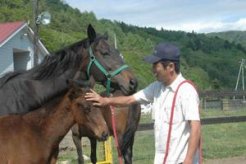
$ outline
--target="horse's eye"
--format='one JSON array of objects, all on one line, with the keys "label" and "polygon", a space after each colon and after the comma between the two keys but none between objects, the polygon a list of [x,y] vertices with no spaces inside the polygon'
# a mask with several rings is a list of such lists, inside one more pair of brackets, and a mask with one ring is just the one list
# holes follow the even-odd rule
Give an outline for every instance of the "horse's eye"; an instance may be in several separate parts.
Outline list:
[{"label": "horse's eye", "polygon": [[105,58],[105,56],[109,56],[111,55],[107,52],[106,52],[102,54]]},{"label": "horse's eye", "polygon": [[103,56],[109,56],[111,51],[109,48],[105,47],[104,48],[100,48],[100,51]]}]

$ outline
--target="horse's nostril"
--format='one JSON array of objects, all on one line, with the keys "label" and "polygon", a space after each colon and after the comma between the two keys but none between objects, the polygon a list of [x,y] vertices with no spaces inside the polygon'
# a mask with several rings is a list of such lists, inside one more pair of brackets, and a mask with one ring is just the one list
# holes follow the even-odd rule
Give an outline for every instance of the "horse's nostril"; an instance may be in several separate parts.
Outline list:
[{"label": "horse's nostril", "polygon": [[137,85],[137,80],[133,79],[131,79],[130,82],[130,88],[131,90],[135,90],[136,89],[138,84]]},{"label": "horse's nostril", "polygon": [[135,84],[135,80],[133,79],[131,79],[130,82],[131,85],[134,85]]}]

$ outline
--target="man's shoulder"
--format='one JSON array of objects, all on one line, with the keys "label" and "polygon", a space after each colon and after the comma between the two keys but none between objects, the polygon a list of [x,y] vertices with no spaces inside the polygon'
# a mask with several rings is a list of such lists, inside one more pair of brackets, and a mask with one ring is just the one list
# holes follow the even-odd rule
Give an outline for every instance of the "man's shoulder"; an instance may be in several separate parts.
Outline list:
[{"label": "man's shoulder", "polygon": [[162,89],[163,85],[162,83],[158,81],[155,81],[153,82],[143,89],[141,91],[145,93],[151,93],[155,94],[155,93],[160,91]]},{"label": "man's shoulder", "polygon": [[160,89],[165,86],[160,82],[159,81],[155,81],[151,83],[148,87],[152,88],[153,89]]}]

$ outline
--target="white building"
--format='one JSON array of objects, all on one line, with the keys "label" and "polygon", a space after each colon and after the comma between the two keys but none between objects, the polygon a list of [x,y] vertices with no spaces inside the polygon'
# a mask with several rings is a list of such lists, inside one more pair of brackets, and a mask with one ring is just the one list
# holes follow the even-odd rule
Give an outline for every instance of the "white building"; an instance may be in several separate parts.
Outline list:
[{"label": "white building", "polygon": [[[27,70],[33,67],[34,65],[34,47],[33,43],[34,33],[28,25],[27,23],[23,22],[8,22],[6,23],[0,23],[0,76],[7,72],[11,71],[22,70]],[[49,53],[47,49],[44,46],[39,40],[37,44],[38,60],[38,62],[42,61],[42,60],[46,54],[47,56]]]}]

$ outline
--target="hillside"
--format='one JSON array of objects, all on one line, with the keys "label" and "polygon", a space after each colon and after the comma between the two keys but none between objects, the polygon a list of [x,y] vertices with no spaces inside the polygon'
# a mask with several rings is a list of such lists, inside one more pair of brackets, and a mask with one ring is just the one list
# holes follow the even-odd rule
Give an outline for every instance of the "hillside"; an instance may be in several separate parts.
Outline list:
[{"label": "hillside", "polygon": [[228,42],[233,42],[237,44],[241,44],[244,47],[246,47],[246,31],[229,31],[225,32],[221,32],[213,33],[209,33],[206,35],[212,37],[216,36],[223,39],[230,41]]},{"label": "hillside", "polygon": [[[151,65],[147,64],[143,62],[143,57],[151,53],[154,45],[161,41],[166,42],[171,42],[179,46],[182,52],[181,70],[186,77],[195,81],[199,88],[203,90],[218,89],[233,89],[236,82],[239,65],[239,61],[246,56],[246,50],[244,46],[232,41],[222,39],[216,36],[208,36],[204,34],[188,33],[180,31],[168,31],[164,29],[159,31],[153,28],[142,28],[126,24],[123,22],[114,22],[104,19],[98,20],[93,12],[85,12],[81,13],[78,9],[73,9],[63,1],[57,0],[45,0],[40,2],[40,11],[48,10],[52,16],[51,24],[47,26],[40,26],[40,35],[41,39],[50,52],[55,51],[63,47],[86,37],[86,29],[88,24],[92,24],[95,28],[97,32],[102,33],[107,32],[111,43],[113,44],[114,35],[118,36],[117,37],[118,48],[124,56],[126,62],[133,70],[137,76],[140,82],[140,88],[142,88],[154,80],[151,71]],[[32,10],[32,1],[26,0],[11,0],[13,1],[0,0],[0,22],[15,21],[23,20],[29,22],[31,27],[33,21]],[[241,42],[246,41],[242,37]]]}]

